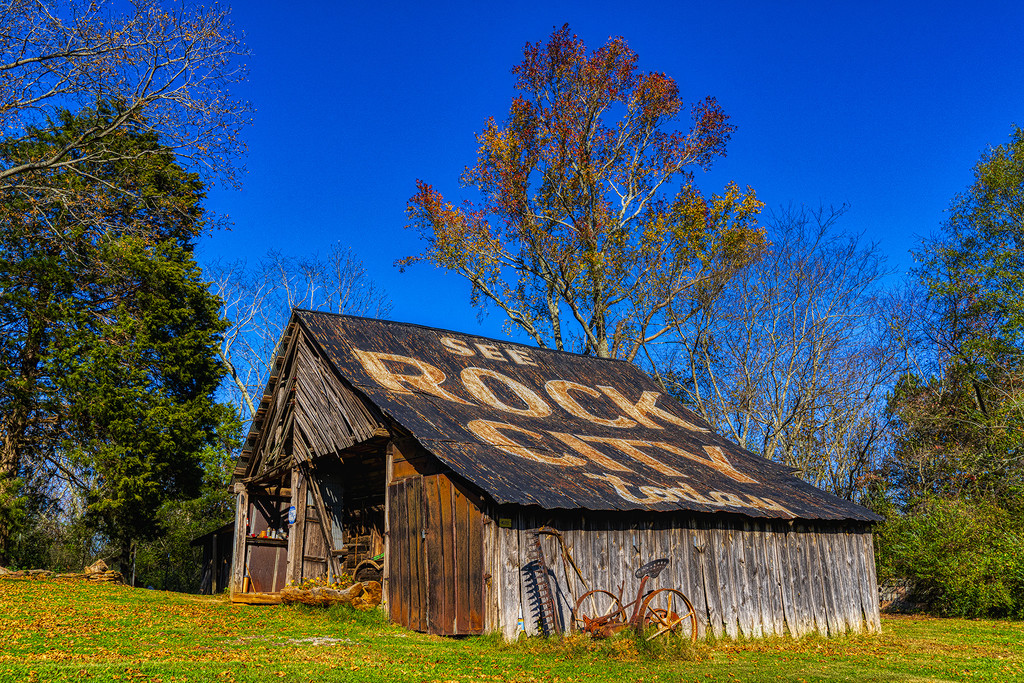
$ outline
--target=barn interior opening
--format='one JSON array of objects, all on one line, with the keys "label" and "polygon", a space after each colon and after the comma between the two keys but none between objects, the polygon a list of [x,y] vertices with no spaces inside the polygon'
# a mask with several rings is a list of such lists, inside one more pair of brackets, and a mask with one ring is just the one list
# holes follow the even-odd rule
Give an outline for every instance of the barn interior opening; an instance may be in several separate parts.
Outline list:
[{"label": "barn interior opening", "polygon": [[385,449],[381,447],[368,450],[342,452],[340,456],[320,458],[315,464],[315,477],[318,482],[328,520],[331,547],[341,573],[356,580],[380,580],[383,568],[386,460]]}]

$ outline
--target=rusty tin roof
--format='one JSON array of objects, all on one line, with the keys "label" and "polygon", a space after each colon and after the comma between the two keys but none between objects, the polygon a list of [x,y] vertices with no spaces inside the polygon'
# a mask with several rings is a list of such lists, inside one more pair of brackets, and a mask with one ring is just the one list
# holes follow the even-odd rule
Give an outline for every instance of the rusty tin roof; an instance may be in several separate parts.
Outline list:
[{"label": "rusty tin roof", "polygon": [[747,451],[713,431],[699,416],[662,392],[648,376],[630,363],[556,351],[416,325],[297,309],[294,315],[347,383],[405,429],[442,462],[500,502],[538,506],[549,509],[630,510],[729,512],[767,518],[876,521],[882,518],[860,506],[823,491],[793,476],[790,469]]}]

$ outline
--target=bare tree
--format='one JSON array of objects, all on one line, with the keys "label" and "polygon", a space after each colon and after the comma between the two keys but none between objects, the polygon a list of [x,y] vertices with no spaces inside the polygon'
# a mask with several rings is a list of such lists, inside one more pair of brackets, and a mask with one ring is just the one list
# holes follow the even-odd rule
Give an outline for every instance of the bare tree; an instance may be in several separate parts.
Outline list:
[{"label": "bare tree", "polygon": [[242,149],[238,131],[248,122],[250,106],[229,96],[228,88],[245,76],[237,60],[246,50],[233,32],[225,8],[208,9],[157,0],[132,0],[126,3],[101,0],[0,0],[0,128],[7,143],[22,143],[49,131],[60,130],[63,112],[93,112],[92,119],[61,138],[61,145],[0,162],[0,193],[36,188],[32,173],[49,169],[84,170],[98,162],[125,160],[147,151],[110,144],[124,131],[158,133],[162,147],[173,150],[180,162],[205,175],[231,179],[232,160]]},{"label": "bare tree", "polygon": [[905,333],[896,299],[883,289],[884,261],[876,246],[837,232],[834,225],[845,209],[791,210],[773,213],[768,222],[771,247],[763,258],[746,267],[679,332],[683,341],[667,379],[686,400],[743,446],[798,469],[810,481],[843,496],[852,497],[859,477],[874,463],[885,435],[884,394],[903,365]]},{"label": "bare tree", "polygon": [[214,289],[224,302],[222,315],[232,323],[223,338],[220,355],[232,381],[228,390],[243,419],[248,422],[255,413],[259,397],[271,370],[275,347],[283,332],[293,307],[383,318],[392,306],[385,293],[370,280],[361,261],[349,250],[335,243],[325,256],[295,257],[272,251],[252,265],[245,262],[217,263],[208,269]]}]

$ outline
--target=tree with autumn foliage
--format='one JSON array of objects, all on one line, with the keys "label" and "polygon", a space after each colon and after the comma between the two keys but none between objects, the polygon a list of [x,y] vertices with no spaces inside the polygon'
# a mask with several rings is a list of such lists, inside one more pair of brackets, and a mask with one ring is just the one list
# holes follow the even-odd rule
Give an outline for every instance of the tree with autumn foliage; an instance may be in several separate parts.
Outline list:
[{"label": "tree with autumn foliage", "polygon": [[[419,231],[428,246],[422,254],[402,260],[401,265],[427,260],[470,280],[474,306],[498,305],[510,322],[541,346],[633,360],[672,332],[743,265],[762,251],[766,239],[755,223],[762,204],[751,189],[729,183],[721,193],[706,195],[695,185],[694,173],[723,155],[734,126],[711,96],[687,107],[674,80],[663,73],[639,71],[637,57],[623,38],[613,38],[590,54],[567,25],[554,31],[546,43],[526,44],[523,61],[513,69],[517,91],[504,123],[488,120],[478,138],[477,162],[462,174],[464,186],[478,190],[480,199],[455,206],[422,179],[408,203],[409,226]],[[688,111],[690,121],[687,129],[678,127]]]}]

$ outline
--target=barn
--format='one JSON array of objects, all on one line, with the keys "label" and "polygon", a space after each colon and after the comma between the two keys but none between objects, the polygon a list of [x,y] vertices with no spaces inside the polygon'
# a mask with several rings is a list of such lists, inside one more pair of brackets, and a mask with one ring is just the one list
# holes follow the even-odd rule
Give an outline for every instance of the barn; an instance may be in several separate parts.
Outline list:
[{"label": "barn", "polygon": [[750,637],[879,630],[879,611],[871,528],[878,515],[803,482],[789,470],[730,443],[630,364],[408,324],[296,309],[276,350],[272,373],[233,475],[237,498],[231,590],[237,596],[273,594],[295,580],[345,575],[382,579],[385,610],[393,621],[418,631],[447,635],[500,632],[505,636],[565,632],[581,621],[580,596],[597,589],[585,604],[630,602],[640,588],[680,590],[693,605],[698,633]]}]

